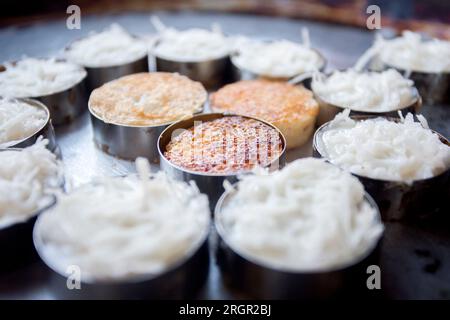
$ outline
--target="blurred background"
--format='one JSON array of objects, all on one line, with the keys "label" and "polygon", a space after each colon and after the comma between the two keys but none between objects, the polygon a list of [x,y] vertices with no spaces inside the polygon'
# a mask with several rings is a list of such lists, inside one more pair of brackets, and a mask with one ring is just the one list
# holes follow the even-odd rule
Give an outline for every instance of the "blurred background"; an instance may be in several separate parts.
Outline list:
[{"label": "blurred background", "polygon": [[436,37],[450,39],[450,1],[434,0],[326,0],[319,1],[309,0],[214,0],[175,0],[171,1],[155,0],[98,0],[94,1],[84,0],[77,1],[27,0],[20,1],[14,0],[2,0],[1,25],[25,24],[33,21],[60,17],[65,15],[66,8],[73,3],[81,7],[83,14],[102,14],[121,13],[125,11],[178,10],[208,11],[242,13],[281,16],[314,20],[356,26],[365,27],[367,15],[365,11],[368,5],[376,4],[381,8],[383,27],[390,27],[401,30],[407,29],[424,31]]}]

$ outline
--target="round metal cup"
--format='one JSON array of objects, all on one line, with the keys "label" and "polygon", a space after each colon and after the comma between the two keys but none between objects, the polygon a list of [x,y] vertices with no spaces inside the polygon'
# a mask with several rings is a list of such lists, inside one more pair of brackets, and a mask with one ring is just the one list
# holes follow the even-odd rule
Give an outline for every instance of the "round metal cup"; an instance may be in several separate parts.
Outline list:
[{"label": "round metal cup", "polygon": [[[217,204],[215,210],[214,224],[218,234],[217,261],[227,285],[237,293],[243,294],[245,298],[268,299],[319,299],[343,297],[360,297],[366,295],[374,295],[376,290],[368,290],[366,284],[368,275],[367,270],[368,266],[378,264],[378,258],[381,239],[374,243],[363,256],[355,258],[355,260],[338,267],[315,270],[293,270],[276,267],[239,252],[232,247],[227,240],[226,228],[223,223],[223,208],[236,191],[227,191],[222,195]],[[366,193],[364,197],[371,206],[377,210],[379,219],[378,207],[372,198]]]},{"label": "round metal cup", "polygon": [[[158,274],[139,275],[124,279],[95,281],[91,280],[87,281],[83,280],[83,271],[80,270],[81,280],[79,289],[68,286],[71,274],[69,270],[57,270],[52,262],[45,255],[42,239],[35,226],[33,233],[33,239],[34,245],[38,254],[42,260],[47,265],[50,276],[50,284],[53,292],[55,292],[58,298],[67,299],[185,299],[190,299],[195,298],[206,281],[209,270],[209,254],[208,241],[209,231],[205,233],[204,237],[196,247],[162,273]],[[39,225],[39,217],[35,225]]]},{"label": "round metal cup", "polygon": [[[415,114],[419,111],[422,105],[422,99],[416,87],[412,87],[412,99],[410,103],[406,106],[392,111],[380,112],[363,111],[355,110],[350,109],[350,115],[372,116],[370,115],[385,117],[399,117],[398,112],[399,110],[404,117],[407,113],[411,113]],[[318,117],[316,123],[319,127],[320,126],[325,123],[330,121],[334,118],[337,113],[344,111],[346,107],[337,105],[329,102],[324,99],[319,95],[312,89],[315,98],[318,102],[320,108]]]},{"label": "round metal cup", "polygon": [[[37,260],[37,255],[33,244],[32,233],[34,225],[39,214],[52,206],[55,202],[54,201],[47,206],[34,212],[29,218],[24,221],[18,222],[4,227],[0,227],[0,251],[2,255],[2,263],[0,263],[0,272],[8,272]],[[0,152],[5,151],[10,151],[12,150],[20,152],[21,148],[10,148],[6,149],[0,149]],[[61,188],[65,182],[61,180]]]},{"label": "round metal cup", "polygon": [[[238,174],[242,174],[242,172],[234,174],[210,174],[187,170],[170,162],[164,155],[166,148],[176,131],[193,127],[196,122],[206,122],[225,117],[238,115],[225,113],[206,113],[200,114],[188,119],[179,121],[171,125],[162,132],[157,143],[160,160],[160,168],[164,171],[171,177],[175,179],[187,182],[194,181],[201,192],[208,196],[211,209],[213,210],[217,201],[224,190],[223,184],[226,179],[231,183],[236,182]],[[257,120],[276,130],[281,138],[283,145],[281,155],[268,166],[269,170],[275,170],[284,166],[285,162],[286,140],[280,131],[274,126],[269,123],[257,118],[239,115],[240,117]]]},{"label": "round metal cup", "polygon": [[404,76],[408,76],[408,78],[414,81],[415,86],[420,94],[425,104],[429,105],[444,104],[450,103],[450,72],[435,73],[435,72],[412,71],[407,71],[401,68],[395,67],[383,62],[378,61],[373,63],[383,69],[387,69],[391,68],[396,70]]},{"label": "round metal cup", "polygon": [[[364,186],[365,190],[372,196],[380,208],[381,216],[384,221],[393,221],[420,218],[430,214],[444,204],[449,194],[450,186],[450,167],[440,174],[431,178],[416,180],[410,184],[400,181],[392,181],[372,178],[352,173],[355,176],[359,179]],[[313,157],[323,158],[332,163],[323,148],[322,137],[323,133],[328,129],[329,123],[324,123],[316,132],[313,139]],[[374,116],[352,116],[352,118],[359,121],[376,117]],[[432,131],[438,135],[442,143],[450,146],[450,142],[439,133]],[[398,121],[398,118],[387,118],[392,121]]]},{"label": "round metal cup", "polygon": [[[236,57],[239,53],[232,54],[230,59],[231,61],[231,71],[232,77],[234,81],[246,80],[263,79],[279,81],[288,81],[299,75],[299,74],[292,77],[273,77],[256,73],[242,67],[238,65],[235,61]],[[311,49],[318,54],[322,61],[322,65],[317,69],[320,71],[324,71],[326,66],[327,61],[323,55],[316,49]],[[311,89],[311,84],[312,76],[302,81],[302,83],[307,89]]]},{"label": "round metal cup", "polygon": [[[72,121],[86,110],[87,100],[86,82],[87,76],[86,76],[71,87],[57,92],[40,96],[28,97],[29,98],[40,101],[45,104],[50,112],[53,126],[60,125],[68,123]],[[6,70],[5,66],[0,64],[0,73]],[[57,59],[57,61],[67,61],[64,59]],[[13,64],[17,62],[12,62]]]},{"label": "round metal cup", "polygon": [[103,67],[85,67],[88,73],[87,80],[89,92],[91,92],[95,89],[108,82],[119,78],[126,75],[143,72],[148,72],[149,68],[148,63],[148,55],[147,55],[134,61],[124,64],[115,66]]},{"label": "round metal cup", "polygon": [[89,110],[93,127],[93,131],[94,141],[98,148],[110,155],[127,160],[134,160],[138,157],[144,157],[154,164],[159,163],[159,154],[157,146],[160,134],[173,122],[154,126],[141,126],[125,125],[113,123],[108,123],[102,120],[92,109],[89,104]]},{"label": "round metal cup", "polygon": [[[84,66],[87,72],[87,78],[86,82],[88,91],[88,93],[92,92],[95,89],[108,82],[130,74],[149,71],[148,54],[145,54],[144,56],[137,59],[133,61],[126,63],[108,66],[94,67]],[[76,42],[81,41],[86,38],[82,38],[77,40],[76,40],[66,47],[64,51],[69,51],[71,46]],[[139,37],[133,36],[135,38]]]},{"label": "round metal cup", "polygon": [[12,145],[9,145],[8,148],[23,148],[28,147],[34,144],[40,135],[41,136],[48,140],[47,148],[54,153],[60,156],[59,148],[56,142],[55,134],[54,129],[52,125],[52,121],[50,117],[50,112],[48,108],[42,103],[36,100],[24,98],[14,98],[17,100],[44,110],[46,114],[46,119],[44,125],[40,128],[34,133],[18,141]]},{"label": "round metal cup", "polygon": [[[169,59],[153,53],[155,60],[156,71],[167,72],[175,72],[186,76],[192,80],[201,82],[207,89],[214,89],[219,87],[230,81],[230,67],[231,65],[229,55],[217,58],[210,59],[202,61],[178,61]],[[158,41],[155,46],[155,49],[158,45]]]}]

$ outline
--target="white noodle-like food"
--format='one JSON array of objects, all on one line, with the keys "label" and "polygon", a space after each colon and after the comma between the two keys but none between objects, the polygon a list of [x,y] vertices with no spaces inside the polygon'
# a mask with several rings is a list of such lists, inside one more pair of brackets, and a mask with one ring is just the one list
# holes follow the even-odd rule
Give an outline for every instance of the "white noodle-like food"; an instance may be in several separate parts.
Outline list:
[{"label": "white noodle-like food", "polygon": [[0,73],[0,95],[4,97],[14,97],[18,98],[33,97],[39,97],[48,95],[66,90],[72,87],[81,81],[86,75],[86,71],[81,67],[72,63],[64,61],[59,61],[54,58],[47,59],[25,58],[15,63],[8,62],[4,63],[6,70]]},{"label": "white noodle-like food", "polygon": [[330,76],[325,78],[320,75],[314,76],[312,86],[314,93],[326,102],[342,107],[358,111],[379,112],[385,112],[397,110],[411,105],[416,97],[414,96],[413,81],[405,78],[401,74],[392,68],[382,72],[365,72],[361,73],[351,69],[342,72],[336,71]]},{"label": "white noodle-like food", "polygon": [[0,148],[4,148],[13,145],[21,140],[26,138],[38,132],[45,124],[48,116],[45,110],[43,109],[19,100],[6,98],[0,98]]},{"label": "white noodle-like food", "polygon": [[438,136],[430,130],[423,127],[422,123],[426,124],[426,120],[420,116],[420,122],[414,122],[413,115],[409,114],[399,122],[390,121],[384,118],[378,118],[361,121],[356,121],[348,117],[349,110],[336,116],[322,136],[323,147],[326,156],[333,163],[353,173],[371,178],[392,181],[399,181],[410,183],[415,180],[426,179],[437,175],[450,168],[450,147],[441,142]]},{"label": "white noodle-like food", "polygon": [[199,192],[196,186],[169,179],[162,171],[149,178],[149,163],[140,157],[136,162],[139,176],[109,177],[81,187],[66,195],[60,196],[56,205],[41,216],[36,227],[37,233],[42,242],[42,253],[54,269],[64,274],[68,266],[75,265],[80,267],[82,280],[87,281],[130,278],[140,275],[157,275],[192,252],[205,238],[209,230],[210,214],[207,197]]},{"label": "white noodle-like food", "polygon": [[230,47],[227,38],[218,30],[209,31],[209,30],[196,28],[184,30],[177,30],[173,28],[167,28],[159,33],[159,38],[156,45],[153,49],[154,54],[161,58],[174,61],[191,62],[197,62],[226,57],[230,52]]},{"label": "white noodle-like food", "polygon": [[409,31],[404,31],[401,36],[391,40],[387,40],[382,38],[377,39],[376,45],[381,47],[379,54],[381,61],[395,67],[411,71],[428,72],[433,73],[450,72],[450,41],[446,41],[437,39],[426,40],[422,38],[420,34]]},{"label": "white noodle-like food", "polygon": [[36,214],[39,210],[51,204],[54,200],[53,193],[60,185],[62,180],[62,171],[60,162],[56,158],[56,156],[45,147],[48,142],[47,140],[38,139],[35,144],[19,151],[7,149],[0,151],[0,228],[24,221]]},{"label": "white noodle-like food", "polygon": [[117,66],[135,61],[147,55],[148,49],[148,45],[146,41],[141,39],[136,38],[131,35],[118,24],[112,24],[110,27],[98,33],[92,33],[87,37],[72,43],[65,54],[68,59],[86,67],[104,67]]},{"label": "white noodle-like food", "polygon": [[227,241],[234,250],[265,265],[295,271],[315,271],[343,267],[360,259],[372,249],[382,233],[384,227],[379,220],[377,211],[364,198],[364,190],[362,184],[350,174],[320,159],[306,158],[294,161],[281,170],[271,174],[260,174],[244,176],[238,184],[236,192],[225,203],[221,217]]},{"label": "white noodle-like food", "polygon": [[315,71],[321,68],[324,62],[317,52],[310,48],[304,45],[286,40],[280,40],[269,42],[253,40],[243,37],[237,37],[234,41],[234,46],[237,53],[233,58],[233,63],[242,69],[247,70],[259,75],[277,78],[289,78],[305,72]]}]

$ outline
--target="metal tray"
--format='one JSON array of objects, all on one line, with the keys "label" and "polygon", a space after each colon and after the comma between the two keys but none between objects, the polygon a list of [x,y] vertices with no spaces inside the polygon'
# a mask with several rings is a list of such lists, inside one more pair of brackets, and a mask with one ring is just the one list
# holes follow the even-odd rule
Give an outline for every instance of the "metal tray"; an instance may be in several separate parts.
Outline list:
[{"label": "metal tray", "polygon": [[[380,291],[382,297],[397,299],[450,299],[450,216],[443,215],[439,218],[407,224],[399,223],[387,223],[384,239],[381,247],[380,260],[382,287]],[[328,69],[350,67],[372,42],[373,34],[365,30],[333,25],[281,18],[245,15],[183,12],[174,13],[164,12],[151,12],[160,16],[167,25],[183,28],[196,26],[209,28],[212,22],[219,22],[226,33],[233,34],[244,34],[250,36],[269,39],[282,37],[299,41],[301,27],[305,26],[309,28],[313,45],[325,55],[329,63]],[[120,23],[132,33],[143,35],[152,32],[148,19],[150,13],[132,13],[110,16],[82,16],[82,30],[66,30],[64,20],[56,20],[32,25],[18,29],[11,27],[0,30],[0,61],[15,59],[25,54],[31,56],[43,56],[57,53],[69,42],[95,29],[102,29],[113,22]],[[61,147],[68,187],[90,181],[92,177],[99,175],[119,175],[134,171],[133,163],[110,156],[95,147],[93,140],[92,127],[87,111],[73,123],[56,129],[57,141]],[[0,275],[0,299],[54,299],[57,295],[52,291],[46,268],[42,262],[38,262],[11,273]],[[209,278],[199,297],[203,299],[243,298],[239,292],[232,292],[225,287],[215,261],[215,257],[212,253]],[[448,138],[450,134],[450,106],[437,105],[432,107],[425,105],[421,111],[427,118],[431,127]],[[304,147],[287,153],[287,162],[303,156],[312,155],[311,142]],[[216,237],[214,232],[210,238],[211,247],[215,247]],[[50,41],[36,41],[36,39],[53,39]],[[152,170],[157,171],[159,166],[153,165]],[[450,213],[447,207],[442,213]]]}]

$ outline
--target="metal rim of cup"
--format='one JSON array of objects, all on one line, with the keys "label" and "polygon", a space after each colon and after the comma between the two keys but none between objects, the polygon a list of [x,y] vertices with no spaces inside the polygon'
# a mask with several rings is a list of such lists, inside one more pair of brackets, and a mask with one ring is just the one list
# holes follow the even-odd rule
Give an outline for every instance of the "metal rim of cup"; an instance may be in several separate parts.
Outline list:
[{"label": "metal rim of cup", "polygon": [[[113,279],[94,279],[82,280],[81,283],[92,284],[127,284],[150,281],[169,273],[181,267],[188,262],[191,258],[195,256],[196,254],[208,240],[212,223],[209,214],[208,217],[208,221],[207,225],[203,231],[203,235],[199,238],[198,243],[187,251],[183,256],[171,264],[160,273],[150,274],[137,274],[129,277]],[[58,205],[55,203],[52,207],[46,208],[42,213],[38,215],[33,230],[32,238],[35,249],[42,261],[54,272],[64,278],[68,277],[63,271],[59,270],[53,262],[45,253],[45,244],[43,243],[42,236],[39,232],[39,226],[41,223],[42,215],[44,215],[46,211],[51,210],[53,206]]]},{"label": "metal rim of cup", "polygon": [[[243,66],[240,66],[235,60],[238,55],[239,57],[239,52],[238,50],[230,54],[230,58],[231,64],[234,68],[241,71],[252,75],[252,78],[257,78],[278,79],[282,79],[287,80],[292,79],[299,75],[306,73],[307,71],[301,72],[292,76],[285,77],[281,76],[276,76],[266,75],[255,72],[248,69]],[[323,54],[317,49],[313,48],[309,48],[313,51],[318,55],[322,63],[318,69],[320,71],[324,71],[326,67],[327,63],[327,61]],[[265,41],[263,42],[269,43],[275,41],[273,40],[269,41]]]},{"label": "metal rim of cup", "polygon": [[[422,99],[419,93],[417,88],[414,86],[411,87],[412,99],[410,103],[405,106],[396,109],[383,111],[369,110],[361,110],[353,109],[350,107],[345,107],[329,101],[323,97],[314,90],[313,86],[311,86],[311,90],[316,98],[320,101],[330,106],[343,111],[346,109],[350,109],[352,112],[360,114],[378,114],[381,116],[394,113],[400,111],[400,112],[405,111],[409,111],[410,109],[416,111],[422,106]],[[332,75],[330,74],[326,76],[328,78]]]},{"label": "metal rim of cup", "polygon": [[[266,167],[269,167],[282,159],[285,155],[287,146],[285,137],[279,129],[270,123],[259,118],[232,113],[222,112],[215,112],[213,113],[201,113],[189,118],[180,120],[168,126],[160,135],[158,139],[157,145],[160,158],[166,160],[164,161],[176,170],[193,175],[212,177],[228,177],[248,173],[248,170],[237,172],[213,173],[209,173],[198,171],[189,170],[173,163],[167,159],[164,155],[167,144],[162,145],[163,138],[177,129],[188,129],[192,127],[195,120],[203,120],[203,118],[208,118],[204,121],[210,121],[225,117],[231,117],[235,116],[258,121],[276,130],[280,137],[283,145],[280,155],[270,162]],[[191,124],[190,126],[185,126]]]},{"label": "metal rim of cup", "polygon": [[[30,98],[7,98],[5,99],[10,99],[15,101],[22,102],[27,104],[41,109],[45,111],[46,115],[46,117],[45,121],[42,126],[33,133],[21,139],[14,142],[14,144],[6,146],[0,146],[0,150],[6,148],[10,149],[14,148],[20,144],[30,139],[37,138],[37,137],[44,128],[50,124],[51,120],[50,112],[48,108],[41,102],[37,100]],[[17,149],[21,149],[23,148],[17,147]],[[9,142],[7,142],[3,144],[7,144]]]},{"label": "metal rim of cup", "polygon": [[[320,126],[316,131],[313,137],[313,150],[316,150],[320,157],[324,159],[334,165],[333,161],[326,154],[321,145],[319,141],[322,139],[322,134],[327,131],[331,121],[328,121]],[[400,118],[372,115],[353,115],[349,117],[356,121],[361,121],[380,118],[386,119],[393,122],[399,122]],[[351,172],[354,176],[381,182],[386,183],[406,184],[406,181],[396,180],[390,180],[386,179],[374,178],[367,176]],[[422,179],[416,179],[412,181],[412,183],[421,182],[426,182],[445,174],[450,171],[450,167],[445,170],[439,174],[434,176]],[[439,133],[433,130],[429,129],[432,132],[437,135],[440,141],[444,144],[450,146],[449,140]]]},{"label": "metal rim of cup", "polygon": [[[383,236],[383,232],[371,245],[364,253],[350,261],[345,262],[333,267],[328,267],[300,269],[272,265],[270,262],[264,261],[245,253],[231,245],[227,238],[226,228],[223,224],[222,219],[224,206],[238,189],[232,189],[224,192],[219,199],[214,210],[214,226],[220,238],[234,253],[250,263],[269,270],[293,275],[300,274],[311,274],[335,272],[339,272],[358,264],[370,256],[375,250],[378,244],[381,240]],[[364,194],[364,201],[370,205],[376,212],[376,220],[382,224],[382,221],[380,211],[374,199],[365,191]],[[234,185],[238,187],[238,183]]]},{"label": "metal rim of cup", "polygon": [[183,63],[194,64],[199,63],[199,64],[207,62],[213,62],[229,58],[231,56],[231,52],[229,52],[220,56],[208,58],[209,59],[197,60],[179,60],[164,56],[164,55],[159,54],[154,51],[158,46],[160,43],[164,41],[164,39],[160,37],[155,40],[155,41],[150,51],[149,52],[150,55],[155,57],[155,58],[172,62],[177,63]]},{"label": "metal rim of cup", "polygon": [[[131,64],[136,62],[147,57],[148,58],[149,53],[149,49],[146,49],[143,55],[136,58],[132,60],[103,66],[90,66],[82,64],[77,62],[76,64],[81,66],[86,69],[95,69],[110,68],[119,67],[125,65]],[[83,41],[88,38],[94,36],[95,34],[91,35],[86,35],[88,36],[78,38],[69,43],[65,48],[64,46],[63,52],[66,53],[70,51],[73,44]],[[145,40],[137,35],[129,34],[131,37],[137,40],[141,41],[145,44]]]},{"label": "metal rim of cup", "polygon": [[[55,61],[60,62],[71,64],[76,66],[81,70],[79,71],[84,71],[84,75],[80,80],[75,83],[74,83],[68,87],[48,93],[47,93],[40,95],[29,96],[19,97],[15,97],[13,98],[20,99],[38,99],[51,96],[56,95],[69,90],[73,88],[83,82],[87,77],[87,72],[85,68],[81,65],[72,62],[66,59],[62,58],[51,58],[42,57],[38,58],[35,58],[35,59],[47,61],[53,59],[55,59]],[[0,72],[5,72],[6,68],[4,64],[0,64]],[[7,62],[13,65],[17,64],[17,63],[22,60],[16,60],[12,61]]]}]

